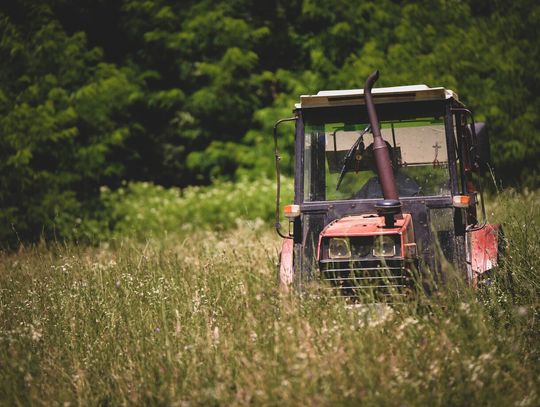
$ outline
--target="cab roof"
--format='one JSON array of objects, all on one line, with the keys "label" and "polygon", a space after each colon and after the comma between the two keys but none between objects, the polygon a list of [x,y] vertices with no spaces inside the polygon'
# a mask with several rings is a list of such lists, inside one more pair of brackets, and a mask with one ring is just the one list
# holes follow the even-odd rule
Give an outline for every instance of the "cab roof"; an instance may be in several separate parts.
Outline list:
[{"label": "cab roof", "polygon": [[[374,88],[372,90],[373,99],[375,104],[386,103],[407,102],[452,99],[458,101],[458,95],[451,90],[440,87],[431,88],[423,84],[418,85],[413,85],[392,87]],[[365,105],[364,93],[364,89],[349,89],[347,90],[334,90],[320,91],[315,95],[301,95],[300,99],[300,103],[294,104],[297,109],[340,106]]]}]

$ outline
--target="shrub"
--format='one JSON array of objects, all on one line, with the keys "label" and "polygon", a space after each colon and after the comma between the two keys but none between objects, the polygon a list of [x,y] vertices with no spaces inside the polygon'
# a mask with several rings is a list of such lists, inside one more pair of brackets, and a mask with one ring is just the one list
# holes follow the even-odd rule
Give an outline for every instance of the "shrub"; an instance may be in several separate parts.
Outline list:
[{"label": "shrub", "polygon": [[[166,188],[146,182],[130,183],[115,191],[102,187],[101,195],[105,208],[105,215],[113,229],[113,235],[132,236],[143,239],[149,236],[192,231],[196,229],[208,229],[223,230],[233,228],[243,220],[254,221],[258,226],[272,220],[275,214],[275,181],[264,178],[254,181],[242,180],[236,183],[219,181],[208,187]],[[282,199],[285,203],[292,201],[292,180],[283,179]]]}]

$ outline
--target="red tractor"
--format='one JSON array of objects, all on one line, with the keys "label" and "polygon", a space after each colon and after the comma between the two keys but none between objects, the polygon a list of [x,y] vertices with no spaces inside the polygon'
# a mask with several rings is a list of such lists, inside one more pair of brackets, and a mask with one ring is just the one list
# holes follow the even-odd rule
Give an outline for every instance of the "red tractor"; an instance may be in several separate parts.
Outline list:
[{"label": "red tractor", "polygon": [[[446,265],[450,264],[474,285],[481,276],[496,265],[498,255],[499,225],[487,224],[480,181],[482,173],[488,168],[489,142],[485,126],[475,122],[472,114],[460,101],[454,92],[441,87],[435,88],[419,85],[371,89],[378,78],[378,70],[367,79],[363,90],[322,91],[314,95],[303,95],[294,110],[294,117],[278,121],[274,127],[277,178],[276,229],[284,239],[280,259],[279,280],[285,286],[294,285],[300,290],[313,279],[323,280],[323,287],[343,296],[357,298],[365,294],[377,301],[395,300],[395,296],[406,296],[417,283],[431,289],[445,280]],[[284,231],[280,222],[280,174],[277,127],[285,121],[295,121],[295,155],[294,204],[284,206],[284,214],[289,222],[288,231]]]}]

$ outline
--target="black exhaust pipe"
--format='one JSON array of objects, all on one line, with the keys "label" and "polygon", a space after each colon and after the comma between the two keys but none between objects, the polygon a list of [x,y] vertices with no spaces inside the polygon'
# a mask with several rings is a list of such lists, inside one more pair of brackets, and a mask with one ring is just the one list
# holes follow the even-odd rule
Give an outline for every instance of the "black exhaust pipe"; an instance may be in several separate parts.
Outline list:
[{"label": "black exhaust pipe", "polygon": [[384,200],[376,203],[375,206],[378,214],[385,217],[385,227],[393,227],[395,220],[394,215],[401,213],[401,204],[399,200],[399,196],[387,145],[381,135],[378,119],[371,92],[374,84],[379,79],[379,71],[375,70],[367,79],[364,88],[364,96],[368,114],[373,136],[373,154],[382,191]]}]

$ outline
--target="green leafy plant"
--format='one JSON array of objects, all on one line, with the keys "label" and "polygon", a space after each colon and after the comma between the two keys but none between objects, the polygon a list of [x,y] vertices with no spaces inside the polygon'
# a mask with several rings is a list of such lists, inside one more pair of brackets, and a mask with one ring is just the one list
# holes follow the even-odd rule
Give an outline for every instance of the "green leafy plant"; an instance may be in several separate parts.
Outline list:
[{"label": "green leafy plant", "polygon": [[[166,234],[181,235],[201,229],[224,230],[233,228],[245,221],[251,221],[254,226],[261,227],[269,222],[275,217],[275,180],[263,178],[254,181],[244,180],[237,182],[218,181],[208,187],[166,188],[148,183],[131,183],[113,192],[106,188],[102,188],[102,198],[105,204],[105,214],[113,228],[113,234],[118,237],[125,236],[134,236],[141,239]],[[282,200],[287,203],[292,202],[292,181],[284,178]]]}]

